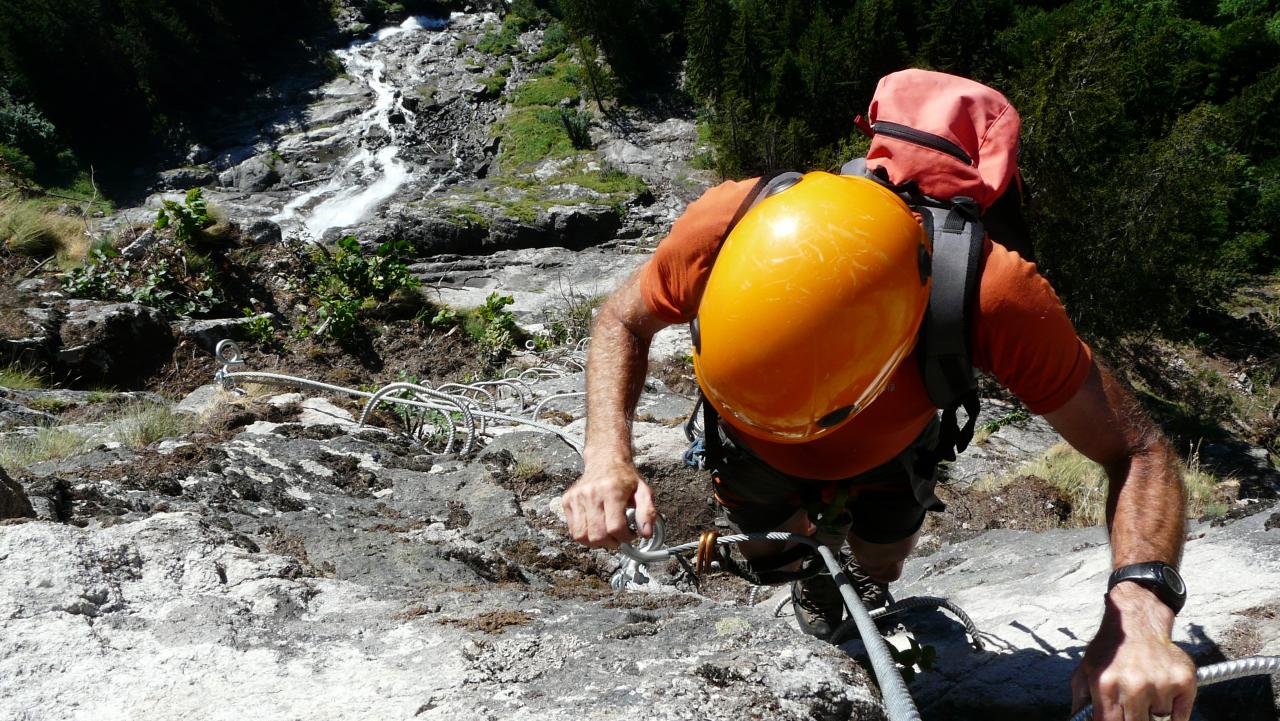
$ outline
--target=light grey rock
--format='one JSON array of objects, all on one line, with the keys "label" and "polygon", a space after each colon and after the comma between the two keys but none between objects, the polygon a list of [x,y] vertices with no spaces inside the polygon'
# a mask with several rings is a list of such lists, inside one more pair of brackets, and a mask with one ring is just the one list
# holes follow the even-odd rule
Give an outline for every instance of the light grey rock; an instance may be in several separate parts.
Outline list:
[{"label": "light grey rock", "polygon": [[173,337],[169,327],[159,312],[152,308],[132,303],[110,303],[95,301],[71,300],[60,330],[60,349],[57,353],[56,361],[61,370],[87,383],[103,383],[127,387],[156,364],[165,362],[168,353],[173,346]]},{"label": "light grey rock", "polygon": [[[694,604],[635,611],[560,598],[541,587],[448,590],[445,586],[411,594],[340,579],[305,577],[299,557],[248,550],[236,535],[184,514],[159,514],[143,521],[90,530],[38,522],[0,529],[0,605],[13,611],[0,619],[0,693],[28,719],[56,718],[69,697],[87,717],[185,718],[216,708],[222,713],[263,719],[484,718],[576,719],[621,715],[666,720],[746,716],[765,707],[773,720],[884,718],[860,668],[833,649],[803,638],[764,611]],[[615,629],[645,624],[652,635],[626,636]]]},{"label": "light grey rock", "polygon": [[272,187],[280,181],[280,175],[277,170],[274,158],[267,156],[255,156],[224,172],[219,176],[221,184],[225,186],[233,186],[242,192],[251,193],[266,191]]},{"label": "light grey rock", "polygon": [[173,408],[174,412],[198,416],[205,416],[227,400],[236,397],[231,393],[227,391],[218,383],[211,383],[199,387],[189,393]]},{"label": "light grey rock", "polygon": [[[1101,618],[1103,594],[1111,567],[1105,528],[1038,532],[991,530],[969,541],[908,562],[902,582],[891,589],[897,599],[913,595],[943,596],[962,607],[984,633],[985,653],[971,650],[962,627],[944,611],[906,615],[902,621],[919,642],[936,647],[938,671],[921,674],[911,687],[926,718],[1017,718],[1035,721],[1059,721],[1069,715],[1069,678]],[[1181,568],[1190,592],[1187,605],[1177,618],[1173,639],[1202,663],[1242,655],[1241,634],[1258,638],[1257,644],[1242,653],[1280,653],[1280,530],[1265,530],[1269,513],[1264,512],[1222,527],[1193,523]],[[1246,709],[1236,706],[1209,713],[1212,695],[1200,704],[1207,718],[1245,718]],[[1252,699],[1251,713],[1273,713],[1271,696]]]},{"label": "light grey rock", "polygon": [[[1042,454],[1062,441],[1060,435],[1040,416],[1028,416],[1022,407],[992,399],[983,399],[977,426],[978,430],[991,423],[998,427],[979,442],[973,443],[950,464],[945,468],[948,481],[961,489],[987,476],[999,477],[1016,471],[1018,467]],[[1022,416],[1020,420],[1008,420]]]},{"label": "light grey rock", "polygon": [[132,260],[136,260],[142,258],[156,243],[161,241],[161,237],[154,228],[149,227],[144,231],[132,242],[121,250],[121,255],[126,258]]},{"label": "light grey rock", "polygon": [[233,318],[190,320],[178,320],[170,325],[175,338],[187,340],[212,353],[219,342],[226,339],[243,340],[247,337],[243,329],[248,325],[264,318],[274,320],[275,316],[270,313],[262,313],[252,316]]}]

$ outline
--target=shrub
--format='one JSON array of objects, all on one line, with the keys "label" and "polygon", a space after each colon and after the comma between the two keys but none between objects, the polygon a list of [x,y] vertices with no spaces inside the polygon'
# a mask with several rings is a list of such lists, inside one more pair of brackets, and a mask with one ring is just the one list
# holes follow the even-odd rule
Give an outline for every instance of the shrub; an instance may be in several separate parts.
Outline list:
[{"label": "shrub", "polygon": [[462,327],[469,337],[478,344],[495,359],[500,358],[508,351],[516,346],[523,333],[516,324],[514,315],[505,308],[515,302],[511,295],[503,295],[493,292],[486,299],[484,304],[468,311],[462,317]]},{"label": "shrub", "polygon": [[592,118],[590,113],[562,107],[560,111],[560,118],[570,142],[575,149],[582,150],[592,149],[593,145],[590,135],[590,130]]},{"label": "shrub", "polygon": [[311,255],[316,268],[309,281],[310,290],[319,302],[317,333],[333,338],[341,343],[354,341],[359,326],[361,310],[367,305],[388,300],[399,290],[419,287],[419,282],[410,273],[403,259],[410,254],[410,246],[404,241],[392,241],[378,245],[371,255],[366,255],[355,236],[347,236],[338,241],[334,253],[318,246]]},{"label": "shrub", "polygon": [[162,208],[158,211],[154,228],[163,229],[172,226],[175,238],[181,243],[190,243],[197,238],[201,231],[213,225],[215,221],[210,216],[210,210],[200,188],[192,188],[187,193],[182,204],[167,199],[162,201]]},{"label": "shrub", "polygon": [[63,288],[71,297],[134,302],[152,307],[170,316],[206,317],[226,307],[217,270],[185,248],[157,244],[145,257],[133,262],[102,248],[93,249],[83,266],[71,269],[63,279]]}]

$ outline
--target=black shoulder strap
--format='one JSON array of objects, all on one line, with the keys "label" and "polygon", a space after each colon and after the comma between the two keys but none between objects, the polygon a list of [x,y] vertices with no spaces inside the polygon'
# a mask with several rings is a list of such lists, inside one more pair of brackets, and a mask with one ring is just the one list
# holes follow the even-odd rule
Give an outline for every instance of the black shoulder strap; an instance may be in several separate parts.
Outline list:
[{"label": "black shoulder strap", "polygon": [[[941,448],[951,446],[957,451],[963,450],[972,438],[978,410],[977,388],[970,345],[973,310],[981,277],[985,232],[974,207],[963,199],[958,199],[951,208],[918,207],[928,233],[933,240],[932,281],[929,305],[920,331],[918,356],[925,387],[930,398],[943,413]],[[964,428],[958,427],[955,414],[958,407],[964,407],[968,416]]]}]

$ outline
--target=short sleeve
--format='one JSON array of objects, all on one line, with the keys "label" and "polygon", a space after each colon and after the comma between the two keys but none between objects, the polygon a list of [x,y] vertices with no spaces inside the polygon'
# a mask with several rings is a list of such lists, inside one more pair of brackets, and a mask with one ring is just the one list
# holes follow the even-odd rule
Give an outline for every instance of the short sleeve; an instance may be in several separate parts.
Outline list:
[{"label": "short sleeve", "polygon": [[708,190],[698,199],[689,205],[641,271],[640,281],[641,293],[650,311],[659,318],[670,323],[686,323],[696,316],[702,293],[713,264],[734,217],[755,183],[755,179],[746,181],[728,181]]},{"label": "short sleeve", "polygon": [[977,367],[990,373],[1025,404],[1032,413],[1042,415],[1059,409],[1076,394],[1086,379],[1092,366],[1091,349],[1079,337],[1061,302],[1048,281],[1037,270],[1036,266],[1000,245],[988,241],[989,247],[979,291],[979,306],[974,325],[974,362]]}]

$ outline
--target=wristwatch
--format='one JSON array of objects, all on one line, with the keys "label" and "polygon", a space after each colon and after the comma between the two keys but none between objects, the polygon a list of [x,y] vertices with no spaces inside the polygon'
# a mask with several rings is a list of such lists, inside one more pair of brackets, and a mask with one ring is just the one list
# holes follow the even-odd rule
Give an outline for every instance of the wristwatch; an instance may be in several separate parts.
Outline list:
[{"label": "wristwatch", "polygon": [[1182,609],[1186,600],[1186,588],[1182,577],[1174,567],[1162,562],[1156,561],[1128,565],[1115,570],[1110,576],[1108,584],[1108,592],[1118,584],[1125,581],[1133,581],[1153,591],[1158,598],[1176,613]]}]

